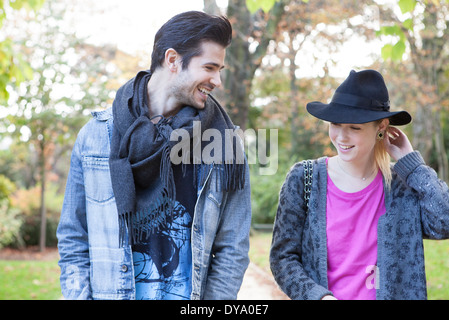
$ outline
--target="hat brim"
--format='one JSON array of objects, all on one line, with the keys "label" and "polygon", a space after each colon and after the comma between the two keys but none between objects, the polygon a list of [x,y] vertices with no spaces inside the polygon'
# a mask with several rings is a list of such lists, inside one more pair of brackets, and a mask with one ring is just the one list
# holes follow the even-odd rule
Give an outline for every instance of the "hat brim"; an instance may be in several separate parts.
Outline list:
[{"label": "hat brim", "polygon": [[307,104],[306,108],[309,113],[319,119],[334,123],[342,123],[361,124],[388,118],[390,121],[390,125],[399,126],[409,124],[412,120],[411,115],[406,111],[391,112],[387,111],[378,111],[363,109],[335,103],[326,104],[319,102],[311,102]]}]

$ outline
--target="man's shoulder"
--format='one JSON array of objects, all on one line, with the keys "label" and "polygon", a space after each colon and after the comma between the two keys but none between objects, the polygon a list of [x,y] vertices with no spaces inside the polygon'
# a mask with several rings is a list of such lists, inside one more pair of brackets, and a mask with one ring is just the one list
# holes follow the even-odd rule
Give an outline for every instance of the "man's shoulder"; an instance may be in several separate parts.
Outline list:
[{"label": "man's shoulder", "polygon": [[91,112],[93,119],[101,122],[109,120],[113,118],[112,107],[109,107],[109,108],[102,110],[98,110]]},{"label": "man's shoulder", "polygon": [[84,149],[100,148],[104,148],[109,147],[110,134],[112,130],[112,110],[113,109],[109,108],[104,110],[91,112],[92,117],[83,127],[80,131],[77,139]]},{"label": "man's shoulder", "polygon": [[108,108],[108,109],[92,111],[91,113],[91,117],[87,123],[85,124],[81,130],[81,132],[93,130],[98,130],[98,126],[99,127],[105,126],[108,120],[112,120],[113,119],[112,108]]}]

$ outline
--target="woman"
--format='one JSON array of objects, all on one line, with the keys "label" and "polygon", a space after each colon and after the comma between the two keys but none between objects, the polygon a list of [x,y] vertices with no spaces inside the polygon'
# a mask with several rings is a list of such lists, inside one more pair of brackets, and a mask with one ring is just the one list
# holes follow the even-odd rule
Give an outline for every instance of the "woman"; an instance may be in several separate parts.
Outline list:
[{"label": "woman", "polygon": [[[318,118],[329,122],[329,136],[337,151],[337,156],[314,160],[311,169],[305,168],[305,162],[295,164],[288,174],[280,193],[279,205],[274,228],[270,260],[272,272],[278,284],[291,299],[427,299],[424,263],[423,238],[442,239],[449,237],[449,192],[447,184],[437,178],[435,171],[426,165],[419,152],[414,151],[406,135],[392,125],[404,125],[411,122],[411,117],[406,111],[390,112],[388,91],[381,73],[371,70],[359,72],[351,71],[350,75],[337,89],[330,104],[312,102],[307,105],[308,112]],[[311,176],[310,198],[305,205],[304,194],[309,184],[304,182],[305,176]],[[390,165],[390,157],[396,162]]]}]

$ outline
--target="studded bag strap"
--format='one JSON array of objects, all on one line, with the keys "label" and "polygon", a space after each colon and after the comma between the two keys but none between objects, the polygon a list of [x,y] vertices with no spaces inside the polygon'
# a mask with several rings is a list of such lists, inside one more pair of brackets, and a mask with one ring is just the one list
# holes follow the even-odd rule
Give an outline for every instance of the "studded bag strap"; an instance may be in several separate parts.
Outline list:
[{"label": "studded bag strap", "polygon": [[304,207],[306,212],[308,211],[309,207],[309,201],[312,187],[313,169],[313,162],[310,160],[303,160],[302,162],[304,169]]}]

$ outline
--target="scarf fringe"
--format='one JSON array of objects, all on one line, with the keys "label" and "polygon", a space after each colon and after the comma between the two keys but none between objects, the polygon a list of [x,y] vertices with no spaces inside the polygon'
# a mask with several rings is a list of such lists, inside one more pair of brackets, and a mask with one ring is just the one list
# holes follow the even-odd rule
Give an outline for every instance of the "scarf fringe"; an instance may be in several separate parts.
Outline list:
[{"label": "scarf fringe", "polygon": [[[164,192],[162,196],[156,199],[156,202],[153,207],[141,211],[133,212],[126,212],[119,215],[119,241],[120,247],[127,245],[134,245],[146,241],[154,232],[164,228],[170,220],[172,222],[174,208],[172,200],[167,197],[167,192]],[[126,234],[129,237],[126,239]]]},{"label": "scarf fringe", "polygon": [[161,181],[164,187],[160,196],[156,197],[154,205],[150,208],[141,211],[133,212],[126,212],[119,215],[119,236],[120,246],[126,245],[125,241],[126,229],[128,232],[128,244],[134,245],[143,241],[147,240],[154,231],[163,228],[166,224],[168,220],[172,221],[174,209],[174,199],[176,199],[176,191],[173,170],[171,166],[170,155],[170,149],[168,143],[164,148],[162,154],[160,166],[160,175]]},{"label": "scarf fringe", "polygon": [[[165,186],[172,186],[172,188],[164,189],[163,193],[156,199],[154,205],[150,208],[136,212],[126,212],[119,215],[119,239],[121,247],[128,244],[131,246],[145,241],[155,232],[165,227],[169,221],[172,221],[174,209],[174,200],[176,196],[172,167],[165,161],[161,161],[161,172],[166,173],[160,176]],[[216,191],[226,191],[243,189],[245,182],[245,170],[246,166],[244,164],[236,166],[231,164],[203,164],[199,165],[195,165],[194,176],[194,182],[198,182],[202,187],[206,182],[210,171],[214,170],[218,177],[214,186]],[[168,175],[166,170],[163,170],[162,166],[170,168]],[[128,239],[125,238],[128,233]]]}]

